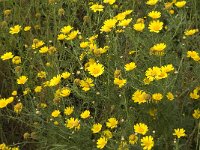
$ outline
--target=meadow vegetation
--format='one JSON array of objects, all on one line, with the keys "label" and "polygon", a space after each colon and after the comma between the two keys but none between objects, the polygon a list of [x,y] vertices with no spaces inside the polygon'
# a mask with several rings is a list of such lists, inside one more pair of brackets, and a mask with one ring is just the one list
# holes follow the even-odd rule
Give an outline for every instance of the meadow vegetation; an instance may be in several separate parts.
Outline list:
[{"label": "meadow vegetation", "polygon": [[200,150],[200,38],[199,33],[200,23],[200,1],[196,0],[67,0],[0,0],[0,137],[0,150],[41,150],[45,149],[56,150],[80,150],[84,149],[89,150],[101,149],[116,150]]}]

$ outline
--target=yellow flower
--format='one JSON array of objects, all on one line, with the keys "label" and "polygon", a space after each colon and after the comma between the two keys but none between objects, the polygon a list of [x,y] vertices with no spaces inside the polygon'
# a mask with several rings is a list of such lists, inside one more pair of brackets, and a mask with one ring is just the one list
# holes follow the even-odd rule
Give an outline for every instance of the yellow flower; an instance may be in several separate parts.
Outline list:
[{"label": "yellow flower", "polygon": [[133,29],[137,31],[142,32],[144,30],[145,26],[145,24],[143,23],[137,23],[133,25]]},{"label": "yellow flower", "polygon": [[35,39],[33,40],[32,49],[35,49],[40,47],[44,45],[45,43],[41,40]]},{"label": "yellow flower", "polygon": [[104,148],[107,143],[107,139],[104,137],[100,137],[97,141],[97,148],[102,149]]},{"label": "yellow flower", "polygon": [[161,17],[161,13],[157,11],[152,11],[148,13],[148,16],[154,19],[157,19]]},{"label": "yellow flower", "polygon": [[194,89],[193,92],[190,93],[190,98],[195,99],[196,99],[196,100],[200,98],[200,95],[198,95],[199,90],[198,89]]},{"label": "yellow flower", "polygon": [[50,80],[49,86],[55,86],[59,84],[61,80],[61,76],[59,75],[58,75],[54,77]]},{"label": "yellow flower", "polygon": [[166,72],[166,73],[170,72],[174,70],[174,68],[172,64],[167,65],[161,67],[161,72]]},{"label": "yellow flower", "polygon": [[148,27],[151,33],[152,32],[159,33],[160,31],[161,29],[162,31],[163,26],[163,22],[162,22],[158,20],[154,20],[152,21],[151,21]]},{"label": "yellow flower", "polygon": [[171,101],[174,100],[174,95],[170,92],[168,92],[166,96],[167,96],[167,99]]},{"label": "yellow flower", "polygon": [[95,124],[94,124],[91,129],[93,133],[97,133],[101,131],[102,125],[99,123]]},{"label": "yellow flower", "polygon": [[60,34],[57,36],[57,40],[61,40],[59,41],[66,39],[68,37],[64,34]]},{"label": "yellow flower", "polygon": [[198,109],[194,110],[194,111],[192,115],[195,119],[199,119],[200,117],[200,110]]},{"label": "yellow flower", "polygon": [[26,95],[31,92],[30,88],[26,88],[23,92],[23,95]]},{"label": "yellow flower", "polygon": [[180,2],[176,2],[175,5],[176,6],[179,8],[181,8],[185,6],[186,5],[186,1],[178,1]]},{"label": "yellow flower", "polygon": [[13,52],[7,52],[1,56],[1,58],[3,61],[11,59],[14,57],[12,53]]},{"label": "yellow flower", "polygon": [[60,111],[58,110],[54,110],[51,114],[51,116],[55,118],[59,116],[60,115]]},{"label": "yellow flower", "polygon": [[132,95],[132,99],[134,102],[139,104],[147,102],[148,94],[147,95],[144,91],[140,90],[138,90]]},{"label": "yellow flower", "polygon": [[139,133],[140,134],[145,135],[148,130],[148,126],[146,124],[142,123],[138,123],[135,125],[134,126],[135,133]]},{"label": "yellow flower", "polygon": [[95,4],[94,4],[89,8],[94,12],[100,11],[98,12],[103,11],[104,7],[103,5]]},{"label": "yellow flower", "polygon": [[0,108],[2,108],[6,107],[8,103],[5,98],[1,98],[0,101]]},{"label": "yellow flower", "polygon": [[22,103],[16,103],[18,104],[14,105],[14,112],[19,113],[22,111],[23,105]]},{"label": "yellow flower", "polygon": [[14,96],[18,95],[17,94],[17,91],[15,90],[14,90],[11,95]]},{"label": "yellow flower", "polygon": [[135,134],[131,134],[129,137],[129,143],[132,145],[134,145],[136,142],[137,144],[138,138]]},{"label": "yellow flower", "polygon": [[199,53],[198,53],[195,51],[188,51],[187,53],[187,57],[189,57],[196,61],[199,61],[200,60]]},{"label": "yellow flower", "polygon": [[80,128],[80,124],[78,119],[76,117],[76,119],[72,117],[71,118],[66,120],[66,124],[65,124],[67,128],[71,129],[76,128],[74,129],[79,129]]},{"label": "yellow flower", "polygon": [[115,118],[109,118],[107,122],[106,121],[106,125],[107,127],[112,129],[117,127],[118,123],[118,120]]},{"label": "yellow flower", "polygon": [[130,71],[136,68],[136,64],[133,62],[129,62],[131,63],[126,64],[124,68],[125,68],[126,71]]},{"label": "yellow flower", "polygon": [[65,79],[69,78],[71,74],[72,73],[67,72],[63,72],[61,75],[62,78]]},{"label": "yellow flower", "polygon": [[70,107],[66,107],[64,111],[64,114],[69,116],[70,115],[73,113],[74,109],[74,107],[72,106]]},{"label": "yellow flower", "polygon": [[198,32],[200,31],[197,29],[187,29],[189,30],[185,30],[184,35],[189,36],[193,35]]},{"label": "yellow flower", "polygon": [[114,80],[114,84],[119,86],[119,88],[123,87],[126,83],[126,79],[122,79],[116,78]]},{"label": "yellow flower", "polygon": [[37,87],[33,90],[37,93],[38,93],[42,91],[42,86],[35,86]]},{"label": "yellow flower", "polygon": [[103,132],[103,136],[107,138],[108,139],[112,138],[113,137],[112,132],[108,130],[104,130]]},{"label": "yellow flower", "polygon": [[65,97],[69,96],[71,92],[71,90],[69,88],[65,87],[61,89],[60,92],[60,96]]},{"label": "yellow flower", "polygon": [[166,49],[166,44],[164,43],[159,43],[150,48],[150,54],[159,55],[157,56],[162,56],[164,53],[165,47]]},{"label": "yellow flower", "polygon": [[175,129],[174,128],[174,132],[173,135],[177,136],[179,138],[186,136],[185,131],[182,127],[181,129],[179,128]]},{"label": "yellow flower", "polygon": [[85,91],[85,92],[90,90],[90,88],[94,86],[93,81],[91,78],[85,78],[85,79],[80,81],[80,87],[82,87],[82,90]]},{"label": "yellow flower", "polygon": [[143,146],[143,150],[151,150],[154,145],[154,141],[152,136],[146,136],[142,138],[141,141],[141,146]]},{"label": "yellow flower", "polygon": [[115,3],[117,1],[115,0],[104,0],[103,3],[107,3],[111,5]]},{"label": "yellow flower", "polygon": [[20,64],[21,62],[21,57],[20,56],[16,56],[12,58],[12,63],[15,64]]},{"label": "yellow flower", "polygon": [[149,0],[145,3],[148,5],[152,5],[150,6],[155,5],[156,5],[158,1],[159,0]]},{"label": "yellow flower", "polygon": [[17,84],[25,84],[27,82],[28,78],[25,76],[20,76],[17,80]]},{"label": "yellow flower", "polygon": [[29,31],[31,28],[31,26],[26,26],[25,28],[24,26],[24,31]]},{"label": "yellow flower", "polygon": [[95,77],[97,77],[103,74],[104,70],[104,66],[102,64],[96,63],[92,63],[94,64],[89,65],[89,67],[87,68],[89,72],[89,74]]},{"label": "yellow flower", "polygon": [[73,31],[69,34],[68,35],[66,39],[67,40],[72,40],[76,38],[79,32],[78,30],[74,31]]},{"label": "yellow flower", "polygon": [[117,20],[115,19],[108,19],[104,21],[104,25],[101,27],[100,31],[103,32],[110,32],[112,28],[114,28],[117,22]]},{"label": "yellow flower", "polygon": [[67,26],[63,26],[65,27],[61,28],[60,32],[64,34],[68,34],[73,28],[73,27],[69,25]]},{"label": "yellow flower", "polygon": [[39,53],[47,53],[49,50],[50,49],[46,46],[44,46],[40,48]]},{"label": "yellow flower", "polygon": [[124,19],[120,21],[119,20],[118,26],[120,26],[125,27],[129,25],[132,20],[132,18],[128,18],[130,19]]},{"label": "yellow flower", "polygon": [[82,119],[86,119],[86,118],[90,117],[90,111],[89,110],[85,110],[85,111],[80,114],[82,115],[80,115]]},{"label": "yellow flower", "polygon": [[89,46],[89,42],[81,42],[80,45],[81,48],[85,48]]},{"label": "yellow flower", "polygon": [[11,27],[9,33],[12,34],[18,34],[20,32],[21,28],[21,26],[20,25],[16,25],[13,27]]},{"label": "yellow flower", "polygon": [[152,95],[152,99],[156,101],[157,101],[157,102],[162,100],[163,96],[161,93],[155,93]]},{"label": "yellow flower", "polygon": [[41,71],[39,73],[38,71],[37,77],[42,78],[46,78],[46,72],[42,71]]}]

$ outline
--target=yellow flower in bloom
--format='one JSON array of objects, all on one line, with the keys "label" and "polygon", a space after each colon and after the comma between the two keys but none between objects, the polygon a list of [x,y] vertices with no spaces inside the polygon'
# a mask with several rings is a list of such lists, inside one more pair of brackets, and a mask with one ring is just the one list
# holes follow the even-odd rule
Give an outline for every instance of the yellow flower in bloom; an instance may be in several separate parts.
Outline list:
[{"label": "yellow flower in bloom", "polygon": [[107,3],[111,5],[115,3],[117,1],[115,0],[104,0],[103,3]]},{"label": "yellow flower in bloom", "polygon": [[16,103],[18,104],[14,105],[14,112],[19,113],[22,111],[23,105],[22,103]]},{"label": "yellow flower in bloom", "polygon": [[24,26],[24,31],[29,31],[31,28],[31,26],[26,26],[25,28]]},{"label": "yellow flower in bloom", "polygon": [[58,110],[54,110],[51,114],[51,116],[55,118],[59,116],[60,115],[60,111]]},{"label": "yellow flower in bloom", "polygon": [[49,50],[50,49],[46,46],[42,47],[41,47],[39,51],[39,53],[47,53]]},{"label": "yellow flower in bloom", "polygon": [[155,93],[152,95],[152,99],[156,101],[157,101],[157,102],[162,100],[163,96],[161,93]]},{"label": "yellow flower in bloom", "polygon": [[144,30],[145,26],[146,25],[142,22],[138,23],[137,23],[133,25],[133,29],[137,31],[142,32]]},{"label": "yellow flower in bloom", "polygon": [[166,96],[167,96],[167,99],[171,101],[174,100],[174,95],[170,92],[168,92]]},{"label": "yellow flower in bloom", "polygon": [[136,68],[136,64],[133,62],[129,62],[131,63],[126,64],[124,68],[125,68],[126,71],[130,71]]},{"label": "yellow flower in bloom", "polygon": [[72,128],[79,129],[80,128],[80,124],[78,119],[76,117],[76,119],[72,117],[71,118],[66,120],[66,127],[70,129],[74,129]]},{"label": "yellow flower in bloom", "polygon": [[174,128],[174,132],[173,135],[177,136],[179,138],[186,136],[185,131],[182,127],[181,129],[179,128],[175,129]]},{"label": "yellow flower in bloom", "polygon": [[101,64],[98,63],[94,63],[92,64],[87,68],[89,72],[89,74],[95,77],[97,77],[103,74],[104,70],[104,66]]},{"label": "yellow flower in bloom", "polygon": [[65,79],[69,78],[71,74],[72,73],[67,72],[63,72],[61,75],[62,78]]},{"label": "yellow flower in bloom", "polygon": [[99,123],[95,124],[94,124],[91,129],[93,133],[97,133],[101,131],[102,125]]},{"label": "yellow flower in bloom", "polygon": [[156,5],[158,1],[159,0],[149,0],[145,3],[148,5],[152,5],[150,6],[155,5]]},{"label": "yellow flower in bloom", "polygon": [[59,84],[61,80],[61,75],[58,75],[54,77],[50,80],[49,86],[55,86]]},{"label": "yellow flower in bloom", "polygon": [[200,95],[198,94],[199,90],[198,89],[194,89],[193,92],[190,93],[190,98],[195,99],[196,99],[196,100],[200,98]]},{"label": "yellow flower in bloom", "polygon": [[72,40],[76,38],[79,32],[78,30],[74,31],[73,31],[69,34],[68,35],[66,39],[67,40]]},{"label": "yellow flower in bloom", "polygon": [[104,25],[101,27],[100,31],[103,32],[110,32],[112,29],[113,28],[116,26],[117,20],[115,19],[109,19],[104,21]]},{"label": "yellow flower in bloom", "polygon": [[154,19],[157,19],[161,17],[161,13],[157,11],[152,11],[148,13],[148,16]]},{"label": "yellow flower in bloom", "polygon": [[189,57],[196,61],[200,61],[199,53],[198,53],[195,51],[188,51],[187,53],[187,57]]},{"label": "yellow flower in bloom", "polygon": [[164,43],[159,43],[150,48],[150,54],[154,54],[160,56],[162,56],[164,53],[165,47],[166,49],[166,44]]},{"label": "yellow flower in bloom", "polygon": [[41,40],[35,39],[33,40],[32,49],[35,49],[40,47],[44,45],[45,43]]},{"label": "yellow flower in bloom", "polygon": [[194,111],[192,115],[195,119],[199,119],[200,117],[200,110],[198,109],[194,110]]},{"label": "yellow flower in bloom", "polygon": [[58,33],[57,40],[61,40],[59,41],[64,40],[68,37],[64,34],[59,34]]},{"label": "yellow flower in bloom", "polygon": [[138,90],[132,95],[132,99],[134,102],[139,104],[147,102],[148,94],[147,95],[144,91],[140,90]]},{"label": "yellow flower in bloom", "polygon": [[33,90],[37,93],[38,93],[42,91],[42,86],[38,86]]},{"label": "yellow flower in bloom", "polygon": [[23,92],[23,95],[26,95],[31,92],[30,88],[26,88]]},{"label": "yellow flower in bloom", "polygon": [[185,30],[184,35],[189,36],[193,35],[198,32],[200,31],[197,29],[187,29],[189,30]]},{"label": "yellow flower in bloom", "polygon": [[10,96],[12,97],[10,97],[6,99],[7,103],[8,104],[12,103],[14,101],[14,97]]},{"label": "yellow flower in bloom", "polygon": [[140,134],[145,135],[148,130],[148,126],[146,124],[142,123],[136,123],[138,124],[134,125],[134,129],[135,133],[139,133]]},{"label": "yellow flower in bloom", "polygon": [[67,26],[63,26],[65,27],[61,28],[60,32],[64,34],[68,34],[73,28],[73,27],[69,25]]},{"label": "yellow flower in bloom", "polygon": [[11,27],[9,33],[12,34],[18,34],[20,32],[21,28],[21,26],[20,25],[16,25],[13,27]]},{"label": "yellow flower in bloom", "polygon": [[170,64],[168,65],[162,66],[161,68],[161,72],[165,72],[168,73],[174,70],[174,68],[172,64]]},{"label": "yellow flower in bloom", "polygon": [[152,32],[159,33],[160,31],[161,29],[162,31],[163,26],[163,22],[162,22],[158,20],[154,20],[152,21],[151,21],[148,27],[151,33]]},{"label": "yellow flower in bloom", "polygon": [[28,78],[25,76],[20,76],[17,80],[17,84],[25,84],[27,82]]},{"label": "yellow flower in bloom", "polygon": [[143,150],[151,150],[154,145],[154,141],[152,136],[146,136],[142,138],[141,141],[141,146],[143,146]]},{"label": "yellow flower in bloom", "polygon": [[5,98],[1,98],[0,101],[0,108],[2,108],[6,107],[8,103]]},{"label": "yellow flower in bloom", "polygon": [[20,64],[21,62],[21,57],[19,56],[14,56],[12,59],[12,63],[15,64]]},{"label": "yellow flower in bloom", "polygon": [[129,143],[132,145],[134,145],[136,142],[137,144],[138,138],[135,134],[131,134],[129,137]]},{"label": "yellow flower in bloom", "polygon": [[163,5],[165,5],[165,9],[170,9],[173,5],[173,3],[172,2],[168,2]]},{"label": "yellow flower in bloom", "polygon": [[89,42],[81,42],[80,45],[81,48],[85,48],[89,46]]},{"label": "yellow flower in bloom", "polygon": [[71,92],[71,90],[69,88],[65,87],[61,89],[60,92],[60,96],[65,97],[69,96]]},{"label": "yellow flower in bloom", "polygon": [[94,86],[93,81],[91,78],[85,78],[85,79],[80,81],[80,87],[82,87],[82,90],[85,91],[85,92],[90,90],[90,88]]},{"label": "yellow flower in bloom", "polygon": [[100,137],[97,141],[97,148],[102,149],[104,148],[107,143],[107,139],[104,137]]},{"label": "yellow flower in bloom", "polygon": [[18,95],[17,94],[17,91],[15,90],[14,90],[11,95],[14,96]]},{"label": "yellow flower in bloom", "polygon": [[89,8],[94,12],[100,11],[98,12],[103,11],[104,7],[103,5],[95,4],[94,4]]},{"label": "yellow flower in bloom", "polygon": [[41,71],[39,73],[38,71],[37,77],[42,78],[46,78],[46,72],[42,71]]},{"label": "yellow flower in bloom", "polygon": [[109,118],[107,122],[106,121],[106,125],[107,127],[112,129],[117,127],[118,123],[118,120],[115,118]]},{"label": "yellow flower in bloom", "polygon": [[70,107],[66,107],[64,111],[64,114],[69,116],[70,115],[73,113],[74,109],[74,107],[72,106]]},{"label": "yellow flower in bloom", "polygon": [[108,130],[104,130],[103,132],[103,136],[107,138],[107,139],[111,139],[113,137],[112,132]]},{"label": "yellow flower in bloom", "polygon": [[119,21],[118,26],[120,26],[125,27],[129,25],[132,20],[132,18],[128,18],[130,19],[126,19]]},{"label": "yellow flower in bloom", "polygon": [[126,83],[127,81],[128,80],[124,79],[115,78],[114,80],[114,84],[119,86],[119,88],[123,87]]},{"label": "yellow flower in bloom", "polygon": [[3,61],[8,60],[13,58],[13,56],[12,52],[7,52],[1,56],[1,58]]},{"label": "yellow flower in bloom", "polygon": [[86,118],[90,117],[90,111],[89,110],[85,110],[85,111],[80,114],[82,115],[80,115],[82,119],[86,119]]},{"label": "yellow flower in bloom", "polygon": [[179,8],[181,8],[185,6],[186,5],[186,1],[179,1],[175,3],[175,7],[176,6]]}]

